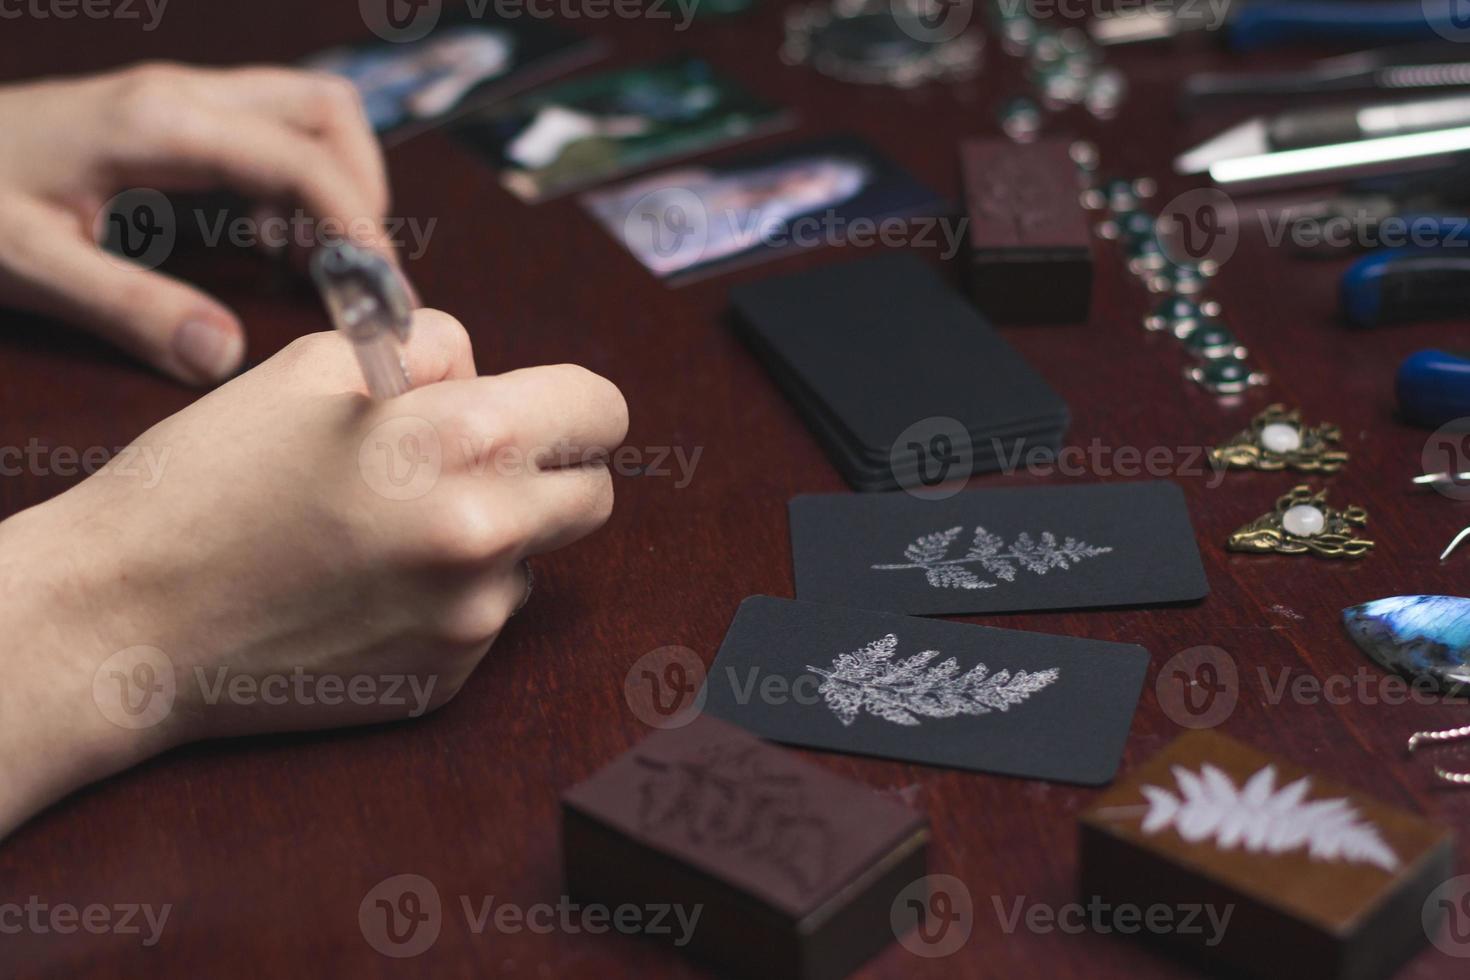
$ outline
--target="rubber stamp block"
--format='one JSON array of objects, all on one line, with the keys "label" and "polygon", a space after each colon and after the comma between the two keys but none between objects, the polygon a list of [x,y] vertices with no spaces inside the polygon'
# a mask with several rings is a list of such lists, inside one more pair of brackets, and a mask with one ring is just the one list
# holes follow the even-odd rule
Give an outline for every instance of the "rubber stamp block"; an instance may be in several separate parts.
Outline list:
[{"label": "rubber stamp block", "polygon": [[[1084,899],[1137,907],[1145,924],[1150,909],[1163,907],[1156,921],[1173,923],[1170,928],[1140,929],[1207,958],[1210,963],[1257,976],[1357,980],[1385,977],[1427,942],[1426,899],[1452,875],[1452,836],[1449,830],[1211,731],[1195,731],[1181,737],[1098,800],[1080,818],[1080,883]],[[1216,929],[1182,928],[1189,909],[1209,911],[1194,918],[1224,924]]]},{"label": "rubber stamp block", "polygon": [[581,903],[681,906],[694,924],[683,950],[735,975],[830,980],[847,975],[895,938],[891,909],[904,889],[925,875],[929,832],[924,817],[712,717],[702,716],[683,728],[658,732],[564,795],[562,802],[564,863],[567,893]]}]

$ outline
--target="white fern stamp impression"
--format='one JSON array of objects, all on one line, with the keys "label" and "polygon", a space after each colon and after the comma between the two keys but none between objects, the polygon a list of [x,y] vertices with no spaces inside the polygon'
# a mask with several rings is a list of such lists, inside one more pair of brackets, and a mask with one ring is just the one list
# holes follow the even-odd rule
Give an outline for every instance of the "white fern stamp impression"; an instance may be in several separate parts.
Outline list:
[{"label": "white fern stamp impression", "polygon": [[997,583],[983,579],[967,566],[977,565],[992,577],[1008,582],[1015,581],[1018,567],[1041,576],[1054,569],[1066,570],[1082,560],[1113,552],[1111,547],[1090,545],[1068,536],[1061,541],[1050,531],[1042,532],[1038,541],[1028,532],[1023,532],[1008,546],[1002,537],[977,525],[969,547],[957,557],[950,557],[955,543],[964,530],[962,525],[947,530],[921,536],[904,550],[905,563],[871,565],[872,569],[888,571],[923,569],[930,587],[974,590],[994,588]]},{"label": "white fern stamp impression", "polygon": [[837,656],[828,670],[808,665],[807,669],[824,678],[818,691],[844,726],[850,726],[864,711],[883,720],[906,726],[917,726],[922,718],[941,718],[1004,712],[1056,681],[1061,673],[1056,667],[1033,672],[1002,670],[992,675],[982,662],[962,674],[954,656],[929,666],[941,652],[930,649],[896,661],[897,635],[889,634],[853,652]]},{"label": "white fern stamp impression", "polygon": [[1205,762],[1197,775],[1181,765],[1172,767],[1179,795],[1148,784],[1139,788],[1149,803],[1140,830],[1150,835],[1172,828],[1188,843],[1209,841],[1224,851],[1240,847],[1252,853],[1280,854],[1305,848],[1312,859],[1328,862],[1369,863],[1391,873],[1399,868],[1399,859],[1383,840],[1377,827],[1363,819],[1346,798],[1307,800],[1311,777],[1303,777],[1277,790],[1275,766],[1268,765],[1254,773],[1240,788],[1219,768]]}]

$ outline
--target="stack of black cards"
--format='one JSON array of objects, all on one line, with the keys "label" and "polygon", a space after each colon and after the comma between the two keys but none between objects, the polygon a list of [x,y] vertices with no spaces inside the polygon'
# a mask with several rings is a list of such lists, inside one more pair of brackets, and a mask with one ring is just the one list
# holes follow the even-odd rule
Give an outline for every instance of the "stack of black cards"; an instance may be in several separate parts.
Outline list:
[{"label": "stack of black cards", "polygon": [[978,473],[1022,466],[1057,448],[1069,422],[1067,405],[973,307],[919,258],[902,252],[886,254],[759,282],[731,290],[736,327],[801,414],[851,487],[864,491],[930,486]]}]

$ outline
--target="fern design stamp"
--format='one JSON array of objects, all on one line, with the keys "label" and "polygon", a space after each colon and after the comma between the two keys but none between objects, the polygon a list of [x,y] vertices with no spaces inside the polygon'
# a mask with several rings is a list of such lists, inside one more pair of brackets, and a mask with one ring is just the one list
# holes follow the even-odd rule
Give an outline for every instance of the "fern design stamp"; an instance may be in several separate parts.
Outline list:
[{"label": "fern design stamp", "polygon": [[1313,860],[1372,864],[1393,874],[1401,863],[1374,825],[1362,819],[1348,799],[1334,798],[1309,801],[1310,777],[1304,776],[1276,790],[1276,768],[1270,764],[1257,771],[1239,788],[1223,770],[1205,762],[1197,774],[1178,764],[1171,769],[1179,794],[1147,784],[1139,788],[1149,803],[1140,830],[1151,835],[1172,828],[1189,843],[1209,841],[1224,851],[1238,846],[1252,853],[1280,854],[1305,848]]},{"label": "fern design stamp", "polygon": [[726,850],[768,867],[787,878],[802,895],[824,883],[830,872],[833,833],[828,822],[807,798],[802,779],[793,773],[769,771],[770,752],[759,745],[714,746],[703,749],[695,757],[671,762],[638,756],[635,761],[650,774],[639,788],[639,822],[646,832],[675,834],[692,845]]},{"label": "fern design stamp", "polygon": [[874,570],[891,571],[923,569],[930,587],[970,590],[994,588],[996,583],[982,578],[967,566],[977,565],[994,578],[1009,582],[1016,580],[1018,568],[1041,576],[1054,569],[1066,570],[1082,560],[1113,552],[1112,546],[1092,546],[1069,536],[1060,541],[1051,531],[1043,532],[1038,541],[1028,532],[1022,532],[1008,547],[1004,538],[977,525],[969,547],[959,557],[951,557],[955,543],[964,530],[962,525],[922,536],[904,550],[905,563],[871,565]]},{"label": "fern design stamp", "polygon": [[1002,670],[992,675],[983,662],[961,674],[958,662],[953,656],[934,666],[929,665],[941,652],[930,649],[901,660],[894,660],[899,641],[895,634],[889,634],[853,652],[837,656],[828,670],[808,665],[807,669],[824,678],[817,690],[844,726],[850,726],[865,709],[871,715],[900,725],[917,726],[922,718],[942,718],[1005,711],[1056,681],[1061,671],[1055,667],[1033,672]]}]

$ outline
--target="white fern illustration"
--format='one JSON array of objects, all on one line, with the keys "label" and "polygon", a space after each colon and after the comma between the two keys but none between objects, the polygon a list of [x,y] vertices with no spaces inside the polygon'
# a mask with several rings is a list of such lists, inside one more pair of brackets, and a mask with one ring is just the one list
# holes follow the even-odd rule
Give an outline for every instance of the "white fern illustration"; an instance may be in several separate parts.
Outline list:
[{"label": "white fern illustration", "polygon": [[975,590],[995,587],[996,583],[982,579],[966,566],[977,564],[995,578],[1009,582],[1015,579],[1018,566],[1041,576],[1052,569],[1067,569],[1083,559],[1111,552],[1111,547],[1091,546],[1067,536],[1060,544],[1052,531],[1043,532],[1038,542],[1027,532],[1021,533],[1006,551],[1005,539],[977,525],[972,543],[961,557],[949,558],[952,547],[964,528],[957,526],[947,530],[922,536],[909,545],[904,552],[907,563],[871,565],[874,570],[924,569],[929,584],[934,587]]},{"label": "white fern illustration", "polygon": [[1034,672],[1002,670],[992,675],[982,662],[961,675],[958,662],[952,656],[934,667],[929,666],[940,651],[928,650],[895,662],[898,638],[890,633],[855,652],[836,656],[829,671],[808,665],[807,669],[824,678],[818,690],[845,727],[852,724],[864,709],[876,717],[902,725],[918,725],[921,717],[935,718],[986,714],[993,710],[1005,711],[1054,682],[1061,673],[1056,667]]},{"label": "white fern illustration", "polygon": [[1196,842],[1212,839],[1218,848],[1229,850],[1239,845],[1248,851],[1278,854],[1305,847],[1314,860],[1370,863],[1392,873],[1400,862],[1372,824],[1362,820],[1347,799],[1304,800],[1311,785],[1307,776],[1276,790],[1274,765],[1257,771],[1239,790],[1222,770],[1205,763],[1197,775],[1178,765],[1172,769],[1181,796],[1153,786],[1141,787],[1149,807],[1140,829],[1148,835],[1173,827],[1185,841]]}]

